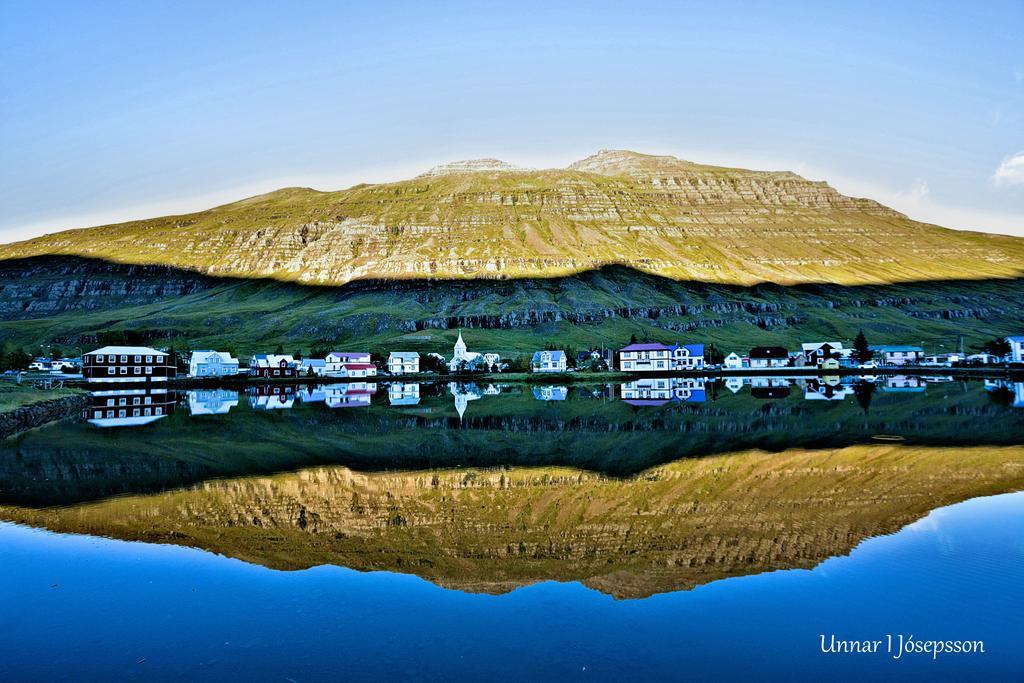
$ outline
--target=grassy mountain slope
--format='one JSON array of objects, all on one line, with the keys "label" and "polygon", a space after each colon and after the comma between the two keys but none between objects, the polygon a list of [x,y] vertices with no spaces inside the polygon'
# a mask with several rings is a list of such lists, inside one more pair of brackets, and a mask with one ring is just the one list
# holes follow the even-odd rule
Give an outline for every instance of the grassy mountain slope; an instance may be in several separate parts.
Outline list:
[{"label": "grassy mountain slope", "polygon": [[398,348],[448,354],[461,327],[473,349],[495,349],[507,357],[522,356],[549,341],[563,347],[620,346],[631,337],[671,340],[692,339],[718,344],[721,348],[745,350],[757,344],[780,344],[790,347],[809,339],[852,339],[862,328],[872,342],[924,342],[929,351],[954,350],[961,334],[969,347],[1000,335],[1021,333],[1024,280],[957,281],[851,287],[823,285],[741,287],[669,280],[618,266],[561,278],[512,280],[362,281],[339,287],[309,286],[270,280],[214,278],[176,269],[131,267],[63,256],[0,262],[0,343],[28,346],[48,343],[69,351],[95,344],[103,333],[123,334],[126,339],[179,348],[231,348],[243,355],[284,345],[288,351],[309,350],[318,342],[334,345],[353,343],[379,354]]},{"label": "grassy mountain slope", "polygon": [[359,279],[541,278],[570,275],[614,263],[677,280],[735,284],[823,282],[846,284],[885,283],[949,279],[1013,278],[1024,274],[1024,239],[954,231],[916,222],[871,200],[847,198],[825,184],[784,172],[761,172],[698,165],[673,158],[605,151],[562,170],[503,170],[497,165],[459,165],[402,182],[359,186],[333,193],[293,187],[202,212],[64,232],[0,247],[0,260],[57,254],[95,258],[120,263],[167,265],[214,275],[337,285]]}]

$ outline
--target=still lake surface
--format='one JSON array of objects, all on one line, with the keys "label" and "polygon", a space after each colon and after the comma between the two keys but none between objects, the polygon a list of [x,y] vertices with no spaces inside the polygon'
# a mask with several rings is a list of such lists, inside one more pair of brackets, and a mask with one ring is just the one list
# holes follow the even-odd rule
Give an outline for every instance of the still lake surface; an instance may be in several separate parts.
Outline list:
[{"label": "still lake surface", "polygon": [[[81,417],[0,441],[0,680],[98,679],[391,680],[590,680],[790,678],[1022,679],[1024,668],[1024,384],[904,376],[876,378],[653,379],[620,385],[432,384],[263,385],[246,392],[224,389],[173,392],[134,390],[95,392]],[[984,653],[898,656],[900,637],[923,641],[982,641]],[[820,638],[883,640],[876,653],[823,654]]]}]

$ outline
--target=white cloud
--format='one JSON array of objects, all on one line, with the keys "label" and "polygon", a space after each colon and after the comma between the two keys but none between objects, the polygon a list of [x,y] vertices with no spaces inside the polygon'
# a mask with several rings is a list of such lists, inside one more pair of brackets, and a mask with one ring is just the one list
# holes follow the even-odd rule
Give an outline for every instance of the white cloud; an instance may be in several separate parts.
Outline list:
[{"label": "white cloud", "polygon": [[1024,185],[1024,150],[1004,159],[993,175],[991,180],[998,186],[1007,186]]},{"label": "white cloud", "polygon": [[901,198],[910,203],[917,205],[921,204],[928,196],[930,192],[927,182],[919,178],[914,181],[910,190],[906,192],[901,192],[895,193]]}]

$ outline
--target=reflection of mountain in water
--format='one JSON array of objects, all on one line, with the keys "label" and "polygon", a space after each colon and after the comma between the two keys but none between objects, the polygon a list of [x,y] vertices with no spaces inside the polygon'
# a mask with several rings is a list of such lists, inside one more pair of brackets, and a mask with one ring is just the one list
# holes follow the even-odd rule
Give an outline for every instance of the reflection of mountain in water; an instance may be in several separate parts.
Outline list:
[{"label": "reflection of mountain in water", "polygon": [[1,518],[62,531],[194,546],[276,568],[297,569],[328,563],[364,570],[389,570],[416,574],[442,585],[473,591],[501,592],[539,580],[578,581],[623,598],[686,588],[720,578],[794,567],[811,567],[833,555],[846,553],[868,536],[891,533],[934,508],[976,496],[1024,488],[1023,448],[928,448],[876,445],[822,451],[750,452],[673,462],[624,481],[568,468],[516,468],[360,474],[339,466],[312,468],[292,474],[219,480],[153,496],[131,496],[57,509],[0,508]]}]

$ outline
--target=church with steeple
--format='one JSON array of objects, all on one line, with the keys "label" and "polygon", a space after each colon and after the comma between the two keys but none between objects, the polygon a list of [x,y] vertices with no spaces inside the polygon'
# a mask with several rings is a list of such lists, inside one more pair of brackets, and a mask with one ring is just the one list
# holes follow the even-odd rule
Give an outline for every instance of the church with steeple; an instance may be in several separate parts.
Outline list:
[{"label": "church with steeple", "polygon": [[452,359],[448,363],[449,370],[454,372],[461,369],[476,370],[490,370],[499,369],[500,355],[495,353],[482,353],[469,351],[460,331],[454,346]]}]

